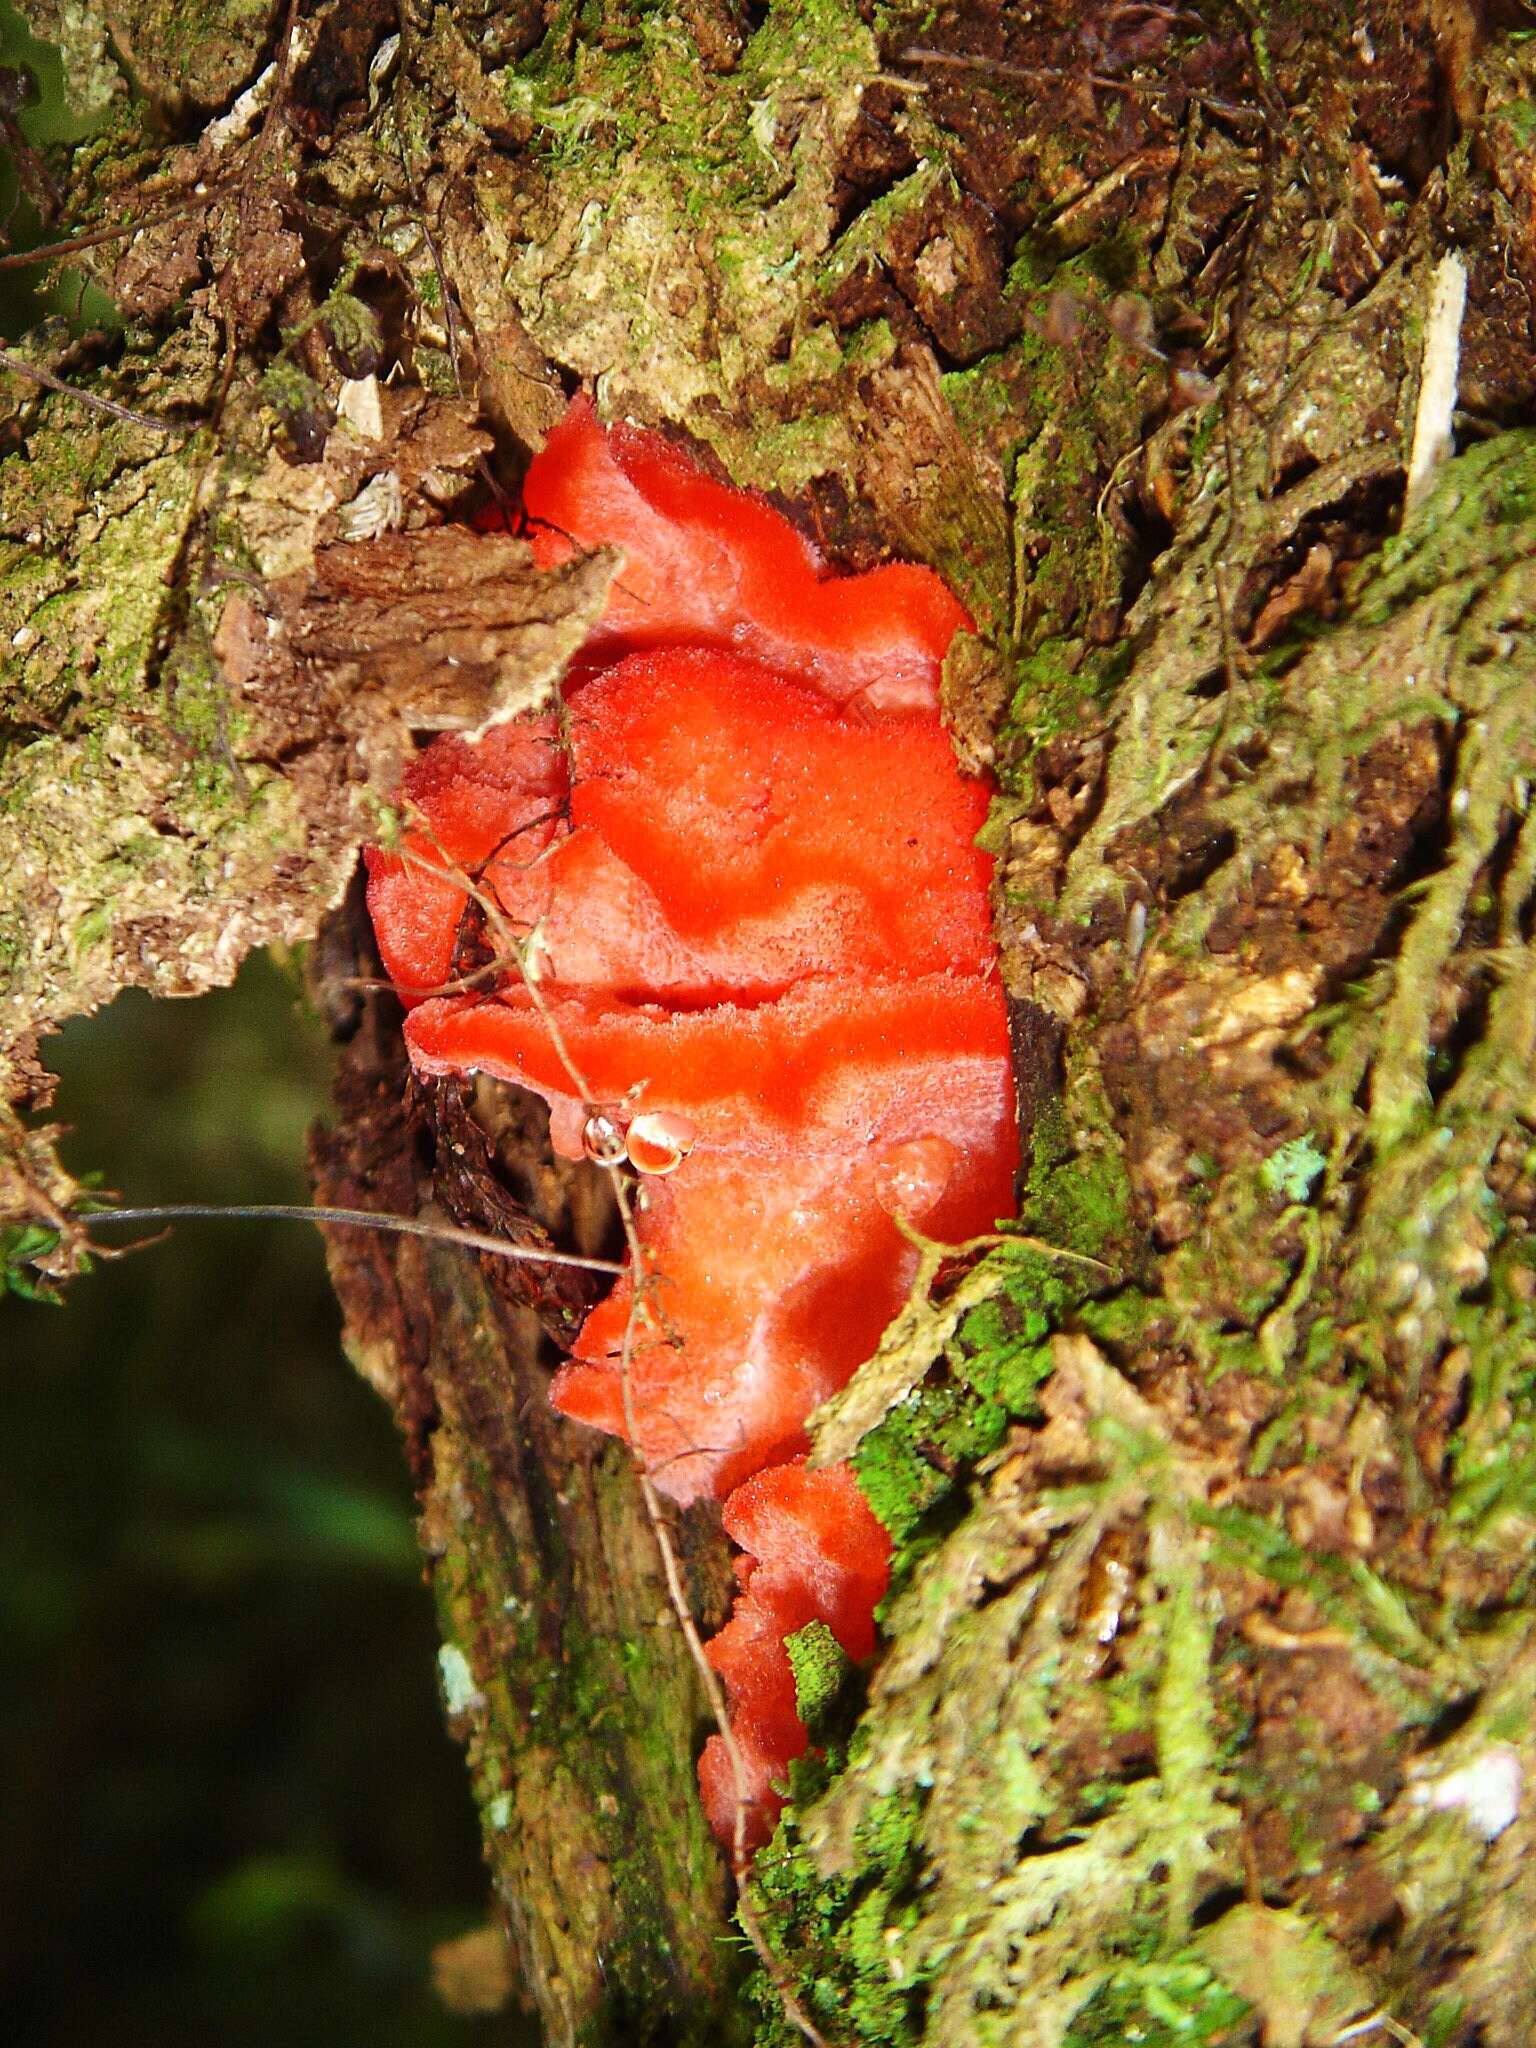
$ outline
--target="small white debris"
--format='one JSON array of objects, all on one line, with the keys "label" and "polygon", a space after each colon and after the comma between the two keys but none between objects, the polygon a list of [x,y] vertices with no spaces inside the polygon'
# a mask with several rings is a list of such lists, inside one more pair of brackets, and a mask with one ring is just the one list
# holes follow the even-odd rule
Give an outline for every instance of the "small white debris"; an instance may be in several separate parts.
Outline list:
[{"label": "small white debris", "polygon": [[376,375],[370,374],[362,378],[345,380],[341,385],[337,400],[337,413],[360,437],[374,441],[382,440],[384,430],[379,382]]},{"label": "small white debris", "polygon": [[1459,252],[1449,250],[1436,266],[1426,327],[1413,436],[1405,495],[1405,512],[1411,512],[1428,493],[1437,466],[1454,451],[1453,420],[1458,391],[1461,333],[1467,294],[1467,268]]},{"label": "small white debris", "polygon": [[919,282],[939,298],[949,298],[959,286],[960,277],[955,246],[948,236],[938,236],[926,244],[916,259],[914,270]]},{"label": "small white debris", "polygon": [[771,164],[777,161],[778,105],[771,96],[749,102],[748,131],[754,143]]},{"label": "small white debris", "polygon": [[1492,1843],[1518,1818],[1523,1787],[1523,1768],[1518,1751],[1506,1744],[1493,1744],[1472,1762],[1440,1778],[1421,1782],[1409,1788],[1410,1803],[1432,1811],[1461,1811],[1477,1835]]},{"label": "small white debris", "polygon": [[403,520],[403,495],[399,474],[392,469],[374,476],[338,514],[338,528],[342,539],[350,541],[371,539],[399,528]]},{"label": "small white debris", "polygon": [[268,65],[255,80],[235,101],[226,114],[212,122],[204,132],[204,141],[217,151],[246,138],[254,129],[258,118],[270,100],[276,83],[278,67],[275,62]]},{"label": "small white debris", "polygon": [[[272,99],[278,81],[279,63],[270,63],[235,101],[227,113],[212,123],[204,132],[203,141],[219,151],[246,139],[254,130]],[[312,25],[295,18],[290,33],[287,66],[290,77],[306,61],[313,47],[315,31]]]},{"label": "small white debris", "polygon": [[442,1645],[438,1654],[438,1665],[447,1711],[451,1717],[483,1709],[487,1704],[485,1696],[475,1683],[467,1658],[455,1644]]},{"label": "small white debris", "polygon": [[537,986],[546,975],[551,959],[551,953],[546,922],[541,919],[534,927],[521,949],[521,966],[524,977],[530,984]]},{"label": "small white debris", "polygon": [[393,70],[399,54],[401,39],[398,32],[383,39],[370,61],[368,72],[368,95],[370,112],[375,111],[383,87]]},{"label": "small white debris", "polygon": [[582,1128],[582,1143],[585,1156],[595,1163],[606,1166],[617,1165],[625,1156],[625,1139],[623,1127],[616,1119],[602,1111],[596,1111],[587,1118]]}]

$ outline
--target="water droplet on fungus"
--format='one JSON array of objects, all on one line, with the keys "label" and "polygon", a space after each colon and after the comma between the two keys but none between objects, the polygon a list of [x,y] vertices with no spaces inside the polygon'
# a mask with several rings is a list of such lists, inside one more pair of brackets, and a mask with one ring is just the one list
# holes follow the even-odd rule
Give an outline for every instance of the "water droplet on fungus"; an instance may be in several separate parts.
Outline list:
[{"label": "water droplet on fungus", "polygon": [[648,1112],[635,1116],[624,1139],[629,1162],[642,1174],[662,1175],[674,1172],[695,1145],[697,1135],[695,1126],[686,1119],[673,1114]]},{"label": "water droplet on fungus", "polygon": [[606,1113],[598,1112],[588,1117],[582,1131],[582,1141],[584,1152],[589,1159],[601,1165],[610,1166],[620,1164],[626,1156],[625,1135],[619,1124]]}]

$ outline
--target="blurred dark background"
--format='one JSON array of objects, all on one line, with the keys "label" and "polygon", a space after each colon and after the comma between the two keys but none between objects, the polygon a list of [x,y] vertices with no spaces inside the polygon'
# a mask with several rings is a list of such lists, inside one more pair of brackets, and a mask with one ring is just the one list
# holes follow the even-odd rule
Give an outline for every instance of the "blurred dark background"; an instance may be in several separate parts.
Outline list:
[{"label": "blurred dark background", "polygon": [[[403,1464],[384,1408],[344,1362],[318,1236],[304,1225],[206,1221],[178,1225],[171,1239],[71,1282],[62,1308],[0,1300],[0,2036],[7,2048],[196,2047],[465,2048],[526,2037],[520,2024],[451,2017],[430,1988],[431,1949],[484,1921],[487,1900],[463,1761],[444,1733],[435,1688],[436,1633],[416,1551]],[[303,1131],[325,1109],[328,1050],[299,1005],[297,976],[257,957],[234,989],[176,1005],[129,994],[43,1048],[62,1081],[56,1115],[75,1129],[65,1159],[132,1201],[304,1201]],[[53,238],[69,145],[92,130],[65,107],[60,59],[0,0],[0,247],[23,251]],[[47,352],[88,331],[112,337],[119,312],[78,270],[0,271],[0,341],[35,333]]]},{"label": "blurred dark background", "polygon": [[[403,1463],[385,1408],[344,1363],[318,1235],[303,1224],[182,1222],[169,1240],[71,1282],[63,1306],[0,1302],[0,2029],[9,2048],[320,2043],[416,2048],[506,2040],[505,2023],[449,2016],[430,1985],[430,1949],[484,1920],[485,1891],[463,1761],[444,1733],[435,1688],[436,1631],[415,1548]],[[324,1106],[328,1053],[290,974],[258,956],[231,990],[176,1004],[128,994],[43,1047],[61,1082],[56,1115],[74,1128],[64,1157],[132,1200],[303,1201],[302,1133]]]}]

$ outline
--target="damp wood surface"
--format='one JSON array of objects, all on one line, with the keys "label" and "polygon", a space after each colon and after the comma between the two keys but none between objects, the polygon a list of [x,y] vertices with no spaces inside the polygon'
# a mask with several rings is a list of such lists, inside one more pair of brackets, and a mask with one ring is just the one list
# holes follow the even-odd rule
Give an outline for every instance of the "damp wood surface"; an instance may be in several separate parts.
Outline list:
[{"label": "damp wood surface", "polygon": [[[862,6],[851,0],[220,8],[30,4],[88,132],[47,155],[46,232],[78,241],[60,272],[117,307],[110,329],[53,321],[10,345],[73,392],[0,367],[0,1023],[0,1247],[17,1273],[74,1258],[36,1037],[131,985],[182,995],[228,980],[252,946],[299,940],[344,1048],[334,1126],[315,1141],[316,1195],[589,1248],[610,1241],[598,1192],[551,1166],[536,1118],[492,1090],[409,1086],[388,1001],[363,994],[356,849],[389,833],[394,775],[414,739],[545,702],[613,567],[539,580],[517,538],[460,534],[587,379],[604,407],[675,434],[719,474],[769,493],[845,568],[897,555],[937,567],[979,621],[945,678],[956,745],[999,786],[987,832],[1027,1139],[1018,1237],[940,1264],[830,1423],[899,1545],[874,1677],[825,1676],[820,1741],[756,1888],[784,1979],[829,2041],[885,2048],[1399,2040],[1451,2048],[1521,2048],[1533,2003],[1532,1519],[1536,1517],[1535,960],[1536,578],[1536,41],[1514,6]],[[691,1784],[705,1717],[624,1455],[548,1414],[541,1388],[588,1298],[578,1286],[338,1232],[329,1249],[352,1357],[395,1411],[417,1486],[445,1680],[523,1990],[553,2042],[792,2040],[777,1987],[750,1973]],[[1453,455],[1404,511],[1436,277],[1450,251],[1467,270]],[[699,1511],[674,1536],[706,1624],[729,1597],[724,1545]]]}]

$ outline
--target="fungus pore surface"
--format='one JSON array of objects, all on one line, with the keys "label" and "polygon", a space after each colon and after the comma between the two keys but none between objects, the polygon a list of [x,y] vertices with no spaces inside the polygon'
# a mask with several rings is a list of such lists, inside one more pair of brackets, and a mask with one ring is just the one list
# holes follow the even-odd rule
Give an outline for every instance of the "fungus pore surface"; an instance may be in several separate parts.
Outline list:
[{"label": "fungus pore surface", "polygon": [[[1018,1148],[1006,1022],[988,910],[989,861],[975,847],[989,792],[961,774],[939,716],[939,670],[965,613],[936,575],[906,564],[838,577],[766,501],[714,481],[657,434],[600,423],[579,397],[530,468],[523,497],[540,563],[611,545],[624,557],[604,618],[565,682],[563,712],[431,744],[406,775],[402,848],[368,853],[370,908],[384,964],[407,1007],[408,1050],[421,1072],[485,1071],[544,1096],[558,1152],[628,1159],[642,1177],[635,1224],[643,1260],[590,1315],[550,1394],[568,1417],[629,1437],[660,1490],[679,1502],[721,1499],[743,1591],[707,1653],[723,1679],[747,1779],[746,1841],[756,1847],[772,1832],[787,1763],[807,1746],[785,1639],[820,1620],[855,1661],[871,1655],[891,1545],[848,1468],[807,1469],[807,1416],[869,1356],[910,1285],[918,1256],[901,1223],[944,1241],[978,1235],[1011,1209]],[[738,1786],[718,1735],[700,1758],[701,1791],[716,1833],[732,1838]],[[466,992],[435,992],[496,950],[496,928],[515,934],[523,959]]]}]

